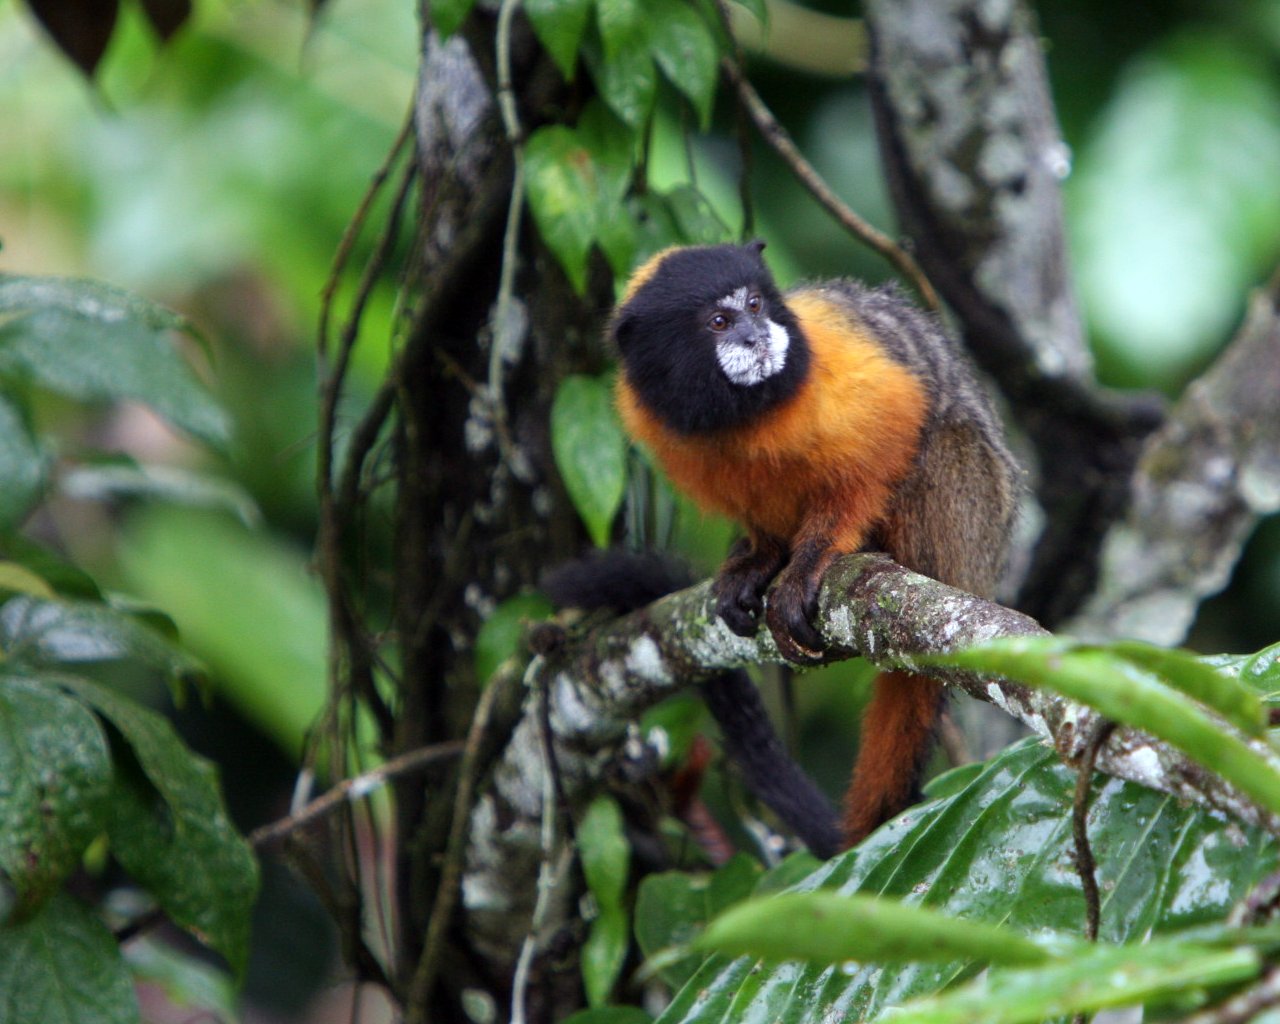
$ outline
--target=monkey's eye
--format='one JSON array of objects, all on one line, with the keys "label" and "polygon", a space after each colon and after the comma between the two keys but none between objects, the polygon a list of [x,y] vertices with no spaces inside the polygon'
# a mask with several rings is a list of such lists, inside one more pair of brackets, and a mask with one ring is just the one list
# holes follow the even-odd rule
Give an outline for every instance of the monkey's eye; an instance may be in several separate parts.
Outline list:
[{"label": "monkey's eye", "polygon": [[730,325],[730,321],[727,315],[719,311],[710,318],[707,325],[713,332],[722,332],[728,329]]},{"label": "monkey's eye", "polygon": [[752,293],[747,300],[746,307],[751,314],[759,314],[763,307],[763,301],[760,295]]}]

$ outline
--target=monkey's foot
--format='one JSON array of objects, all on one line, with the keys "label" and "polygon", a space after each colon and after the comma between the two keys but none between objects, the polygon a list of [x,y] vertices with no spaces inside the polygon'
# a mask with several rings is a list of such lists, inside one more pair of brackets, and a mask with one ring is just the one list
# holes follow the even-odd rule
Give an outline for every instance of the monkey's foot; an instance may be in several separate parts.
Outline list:
[{"label": "monkey's foot", "polygon": [[821,636],[812,624],[818,613],[818,597],[822,576],[821,572],[809,573],[795,570],[794,563],[781,577],[769,597],[766,621],[781,653],[789,661],[812,664],[821,661],[825,645]]},{"label": "monkey's foot", "polygon": [[747,637],[753,636],[757,631],[764,608],[763,593],[786,560],[786,552],[782,545],[767,541],[757,541],[754,545],[745,538],[736,544],[713,582],[712,591],[716,599],[716,613],[736,635]]}]

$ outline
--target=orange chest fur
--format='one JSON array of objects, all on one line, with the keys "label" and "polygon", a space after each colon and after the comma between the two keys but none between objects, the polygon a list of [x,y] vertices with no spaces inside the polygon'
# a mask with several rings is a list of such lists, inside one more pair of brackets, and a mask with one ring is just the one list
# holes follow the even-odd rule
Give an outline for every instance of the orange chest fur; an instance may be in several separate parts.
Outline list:
[{"label": "orange chest fur", "polygon": [[751,424],[705,435],[687,436],[672,431],[641,406],[624,373],[618,382],[618,407],[628,431],[651,449],[674,483],[705,510],[724,514],[751,528],[790,540],[814,516],[841,518],[851,514],[863,522],[848,525],[867,531],[885,511],[895,485],[908,473],[917,450],[928,406],[925,388],[906,368],[892,360],[842,309],[816,291],[800,291],[786,299],[811,346],[810,373],[795,395]]}]

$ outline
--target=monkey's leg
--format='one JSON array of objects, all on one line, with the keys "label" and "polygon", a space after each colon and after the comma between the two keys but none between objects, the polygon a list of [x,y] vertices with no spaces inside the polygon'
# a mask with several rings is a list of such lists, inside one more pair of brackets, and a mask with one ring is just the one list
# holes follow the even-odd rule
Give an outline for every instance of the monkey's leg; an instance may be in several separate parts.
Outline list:
[{"label": "monkey's leg", "polygon": [[787,560],[787,547],[783,541],[764,534],[755,533],[736,542],[713,582],[717,615],[739,636],[753,636],[757,630],[763,607],[763,593]]}]

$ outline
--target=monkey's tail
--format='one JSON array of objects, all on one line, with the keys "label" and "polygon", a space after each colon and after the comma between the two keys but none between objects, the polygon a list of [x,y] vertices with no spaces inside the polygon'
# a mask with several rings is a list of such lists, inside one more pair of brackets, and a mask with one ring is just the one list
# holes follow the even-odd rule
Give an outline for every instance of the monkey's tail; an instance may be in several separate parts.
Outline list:
[{"label": "monkey's tail", "polygon": [[828,799],[783,746],[758,690],[745,671],[735,670],[720,675],[703,684],[702,691],[707,706],[720,728],[729,759],[739,768],[749,791],[776,814],[816,856],[827,860],[844,847],[836,814]]},{"label": "monkey's tail", "polygon": [[[745,671],[733,670],[716,676],[701,685],[703,697],[720,730],[729,760],[738,767],[748,790],[783,821],[817,857],[830,858],[843,847],[837,814],[825,795],[784,748],[758,690]],[[557,605],[591,610],[609,608],[620,614],[633,611],[692,582],[687,569],[669,556],[611,549],[556,567],[543,578],[543,588]]]},{"label": "monkey's tail", "polygon": [[885,671],[875,677],[873,696],[862,718],[860,748],[844,804],[844,840],[846,845],[853,846],[881,824],[918,799],[920,779],[932,750],[945,699],[942,686],[934,680],[902,671]]}]

